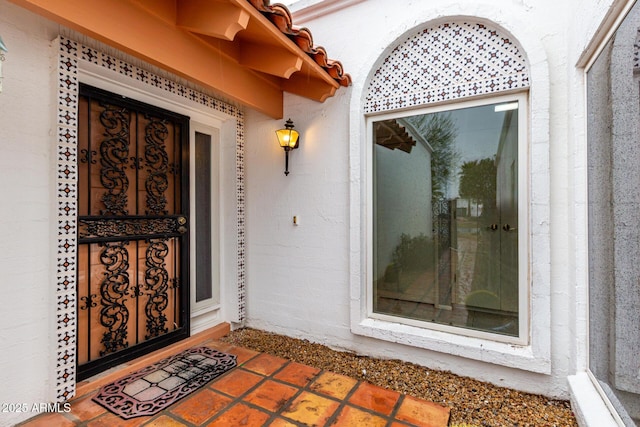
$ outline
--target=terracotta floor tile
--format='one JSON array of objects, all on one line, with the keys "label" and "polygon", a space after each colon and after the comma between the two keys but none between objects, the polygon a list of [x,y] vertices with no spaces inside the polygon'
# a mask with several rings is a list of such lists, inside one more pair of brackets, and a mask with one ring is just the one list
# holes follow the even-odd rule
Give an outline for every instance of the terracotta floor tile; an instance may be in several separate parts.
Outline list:
[{"label": "terracotta floor tile", "polygon": [[339,403],[316,394],[314,393],[304,392],[294,400],[284,412],[280,413],[286,417],[295,420],[309,426],[323,426],[327,421],[331,417],[338,407]]},{"label": "terracotta floor tile", "polygon": [[66,418],[63,414],[57,413],[52,413],[48,414],[42,415],[19,425],[22,427],[49,427],[53,426],[60,427],[73,427],[75,423]]},{"label": "terracotta floor tile", "polygon": [[349,402],[364,408],[370,409],[388,416],[392,411],[400,396],[399,393],[376,386],[366,382],[362,382],[352,396],[350,397]]},{"label": "terracotta floor tile", "polygon": [[417,399],[411,396],[405,396],[395,416],[396,420],[405,421],[423,427],[442,427],[447,426],[450,413],[450,408],[445,408],[435,403]]},{"label": "terracotta floor tile", "polygon": [[277,412],[298,392],[298,388],[293,387],[273,381],[269,380],[260,385],[243,399],[245,401],[261,407],[272,412]]},{"label": "terracotta floor tile", "polygon": [[[19,426],[24,427],[71,427],[78,425],[89,427],[173,427],[202,426],[209,422],[208,426],[221,427],[239,426],[260,427],[268,423],[269,427],[324,426],[331,419],[333,427],[367,426],[371,427],[386,426],[396,406],[395,418],[390,419],[389,427],[413,427],[417,426],[446,427],[450,410],[434,403],[423,401],[344,376],[265,354],[220,342],[206,344],[211,348],[238,356],[238,363],[243,365],[235,368],[156,415],[124,420],[91,400],[94,392],[71,401],[71,414],[43,414]],[[244,402],[233,401],[241,396]],[[300,388],[308,388],[300,393]]]},{"label": "terracotta floor tile", "polygon": [[166,415],[162,415],[146,424],[144,424],[144,427],[187,427],[187,425],[180,422]]},{"label": "terracotta floor tile", "polygon": [[237,368],[211,383],[210,387],[214,389],[235,397],[238,397],[244,393],[264,379],[263,377],[253,373]]},{"label": "terracotta floor tile", "polygon": [[191,423],[199,425],[212,417],[234,400],[214,391],[209,389],[205,389],[188,396],[181,400],[178,404],[171,407],[170,412],[179,417]]},{"label": "terracotta floor tile", "polygon": [[256,427],[263,426],[270,417],[270,415],[264,412],[249,407],[241,403],[238,403],[225,412],[218,418],[206,426],[209,427],[224,427],[239,426]]},{"label": "terracotta floor tile", "polygon": [[316,377],[321,371],[320,369],[300,364],[292,361],[279,372],[272,377],[300,387],[304,387]]},{"label": "terracotta floor tile", "polygon": [[267,426],[270,427],[297,427],[297,425],[290,422],[281,418],[276,418],[272,423]]},{"label": "terracotta floor tile", "polygon": [[242,364],[260,354],[260,353],[246,348],[233,346],[234,345],[226,345],[221,348],[217,347],[211,347],[221,351],[232,354],[237,356],[237,362],[238,366]]},{"label": "terracotta floor tile", "polygon": [[283,365],[287,363],[287,360],[282,358],[267,354],[260,354],[260,355],[252,359],[245,363],[242,367],[257,373],[267,376],[272,374],[282,367]]},{"label": "terracotta floor tile", "polygon": [[91,421],[87,424],[87,427],[137,427],[142,425],[152,418],[149,416],[138,417],[127,420],[125,420],[114,414],[109,412]]},{"label": "terracotta floor tile", "polygon": [[354,407],[349,406],[345,406],[332,425],[332,427],[350,427],[355,426],[378,427],[385,427],[388,421],[381,417]]},{"label": "terracotta floor tile", "polygon": [[237,348],[239,348],[232,344],[221,341],[213,340],[215,341],[210,341],[204,344],[207,347],[223,352],[230,353],[232,349]]},{"label": "terracotta floor tile", "polygon": [[357,383],[358,381],[354,379],[341,375],[330,372],[324,372],[316,379],[310,387],[312,390],[340,399],[344,399]]},{"label": "terracotta floor tile", "polygon": [[82,421],[86,421],[96,417],[108,411],[105,408],[90,399],[96,394],[92,393],[82,398],[72,400],[70,403],[71,410],[71,414],[72,414]]}]

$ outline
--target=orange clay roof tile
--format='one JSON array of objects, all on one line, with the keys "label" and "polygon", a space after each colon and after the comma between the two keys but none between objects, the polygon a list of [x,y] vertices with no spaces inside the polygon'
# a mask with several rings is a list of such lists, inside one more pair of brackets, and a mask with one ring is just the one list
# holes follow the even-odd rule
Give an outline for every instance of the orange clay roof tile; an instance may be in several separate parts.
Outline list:
[{"label": "orange clay roof tile", "polygon": [[320,46],[314,46],[312,35],[309,29],[305,28],[294,28],[291,14],[287,7],[281,4],[277,4],[270,5],[270,0],[247,0],[283,33],[289,37],[296,45],[308,55],[334,79],[342,86],[346,87],[351,84],[351,78],[349,74],[344,73],[342,64],[336,60],[329,59],[326,50]]}]

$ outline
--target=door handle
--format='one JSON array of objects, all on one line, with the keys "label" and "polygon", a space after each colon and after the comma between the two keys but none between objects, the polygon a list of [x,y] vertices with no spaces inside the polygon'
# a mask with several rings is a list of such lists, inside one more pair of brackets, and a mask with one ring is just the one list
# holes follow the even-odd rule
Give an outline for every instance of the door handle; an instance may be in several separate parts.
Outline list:
[{"label": "door handle", "polygon": [[499,227],[498,224],[492,224],[488,226],[487,225],[487,229],[494,231],[496,231],[498,228]]},{"label": "door handle", "polygon": [[501,228],[505,231],[508,232],[513,231],[517,231],[517,228],[514,228],[512,227],[508,224],[503,224],[505,225]]}]

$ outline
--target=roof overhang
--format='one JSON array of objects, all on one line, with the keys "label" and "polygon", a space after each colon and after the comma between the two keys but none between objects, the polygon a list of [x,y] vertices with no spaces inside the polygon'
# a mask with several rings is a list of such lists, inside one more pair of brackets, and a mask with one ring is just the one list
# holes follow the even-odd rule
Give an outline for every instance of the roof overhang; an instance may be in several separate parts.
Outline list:
[{"label": "roof overhang", "polygon": [[283,91],[289,92],[321,102],[334,94],[340,86],[350,85],[350,77],[343,73],[340,62],[327,59],[325,49],[314,47],[309,30],[293,28],[289,11],[283,5],[270,6],[267,0],[11,0],[18,5],[141,59],[215,91],[246,106],[256,109],[274,118],[283,118]]},{"label": "roof overhang", "polygon": [[395,119],[390,119],[386,120],[373,122],[373,132],[375,144],[382,146],[391,150],[399,149],[407,153],[411,152],[416,143],[415,139],[408,133],[404,126]]}]

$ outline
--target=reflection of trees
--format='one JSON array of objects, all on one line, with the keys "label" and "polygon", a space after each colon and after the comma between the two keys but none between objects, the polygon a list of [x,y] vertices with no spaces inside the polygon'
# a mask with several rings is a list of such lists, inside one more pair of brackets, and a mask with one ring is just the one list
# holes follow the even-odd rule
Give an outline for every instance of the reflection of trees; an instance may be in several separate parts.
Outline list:
[{"label": "reflection of trees", "polygon": [[444,198],[446,194],[447,183],[453,175],[460,157],[460,155],[455,146],[455,141],[457,134],[457,129],[456,124],[450,113],[437,113],[433,114],[415,116],[405,119],[412,124],[415,128],[427,141],[432,148],[431,159],[432,200],[438,200]]},{"label": "reflection of trees", "polygon": [[456,147],[455,142],[458,130],[451,112],[414,116],[408,120],[421,135],[426,139],[432,150],[430,163],[431,175],[432,205],[434,238],[433,245],[436,255],[432,265],[434,276],[434,282],[437,298],[436,304],[451,304],[451,266],[452,224],[452,204],[446,199],[449,195],[447,190],[448,184],[454,176],[461,156]]},{"label": "reflection of trees", "polygon": [[495,263],[495,256],[500,253],[500,232],[493,229],[491,223],[499,228],[499,220],[496,216],[496,189],[497,169],[494,157],[465,162],[461,165],[459,191],[461,197],[466,198],[483,205],[482,213],[479,222],[480,229],[486,231],[477,235],[477,243],[474,270],[471,289],[482,293],[474,293],[475,296],[483,295],[485,299],[481,300],[470,299],[467,303],[473,306],[479,306],[486,309],[500,309],[498,297],[500,278],[499,263]]},{"label": "reflection of trees", "polygon": [[460,174],[459,194],[463,198],[469,199],[478,204],[482,204],[487,209],[494,205],[496,200],[496,182],[497,170],[494,158],[485,158],[485,159],[469,161],[462,164]]},{"label": "reflection of trees", "polygon": [[402,233],[399,244],[394,249],[392,257],[393,264],[402,269],[411,270],[425,269],[425,267],[430,268],[429,266],[425,266],[425,260],[427,263],[433,259],[433,251],[430,237],[429,238],[422,233],[415,237],[412,237],[408,234]]}]

